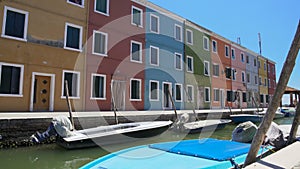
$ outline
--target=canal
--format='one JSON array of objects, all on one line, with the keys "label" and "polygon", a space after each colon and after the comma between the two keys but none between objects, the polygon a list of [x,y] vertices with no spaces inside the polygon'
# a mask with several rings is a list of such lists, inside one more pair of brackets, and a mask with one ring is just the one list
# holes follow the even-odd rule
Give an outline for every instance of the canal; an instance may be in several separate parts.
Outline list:
[{"label": "canal", "polygon": [[[161,135],[156,137],[151,138],[146,140],[140,140],[136,142],[129,143],[117,145],[109,146],[101,148],[100,147],[84,149],[76,150],[66,150],[54,144],[20,148],[4,150],[0,150],[0,160],[1,168],[10,169],[73,169],[78,168],[83,165],[93,160],[111,152],[118,151],[118,150],[134,146],[153,143],[155,142],[172,141],[184,139],[189,139],[208,138],[208,137],[220,139],[231,139],[231,134],[236,125],[231,123],[227,125],[224,129],[209,133],[192,134],[186,135],[176,133],[172,131],[167,131]],[[292,124],[292,118],[282,118],[284,119],[275,120],[276,123],[281,124]]]}]

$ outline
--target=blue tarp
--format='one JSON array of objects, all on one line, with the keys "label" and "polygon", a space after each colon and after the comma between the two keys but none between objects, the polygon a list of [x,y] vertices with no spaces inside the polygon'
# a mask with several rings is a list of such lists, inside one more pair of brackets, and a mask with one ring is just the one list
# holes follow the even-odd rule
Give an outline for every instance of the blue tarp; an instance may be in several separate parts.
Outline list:
[{"label": "blue tarp", "polygon": [[219,140],[213,139],[207,138],[209,139],[193,140],[186,140],[182,141],[152,144],[148,146],[151,148],[157,149],[173,153],[185,155],[208,159],[216,160],[219,161],[223,161],[231,159],[240,155],[246,154],[249,151],[251,144],[248,144],[242,143],[226,140]]}]

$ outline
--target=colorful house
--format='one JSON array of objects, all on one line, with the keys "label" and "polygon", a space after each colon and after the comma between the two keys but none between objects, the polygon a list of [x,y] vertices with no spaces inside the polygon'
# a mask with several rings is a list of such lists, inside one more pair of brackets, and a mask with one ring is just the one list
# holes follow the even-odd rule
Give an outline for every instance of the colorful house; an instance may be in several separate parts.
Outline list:
[{"label": "colorful house", "polygon": [[73,0],[57,1],[41,1],[35,0],[27,1],[18,0],[14,1],[1,1],[0,6],[1,30],[0,45],[0,72],[1,76],[0,93],[0,111],[56,111],[67,110],[67,106],[65,97],[66,93],[64,81],[68,81],[68,85],[69,93],[73,110],[80,111],[84,110],[84,79],[84,62],[85,58],[83,45],[86,43],[86,3],[83,1],[78,2]]},{"label": "colorful house", "polygon": [[258,106],[259,106],[260,100],[259,87],[258,78],[259,80],[258,73],[258,60],[257,56],[258,54],[248,49],[246,51],[246,75],[247,93],[247,106],[250,108],[254,108]]},{"label": "colorful house", "polygon": [[226,97],[225,93],[227,89],[226,76],[225,72],[226,68],[226,67],[223,66],[223,60],[225,60],[226,59],[225,54],[225,39],[219,35],[213,33],[211,37],[211,51],[212,69],[211,67],[212,73],[211,79],[212,91],[212,100],[211,105],[212,103],[212,108],[225,108],[226,106]]},{"label": "colorful house", "polygon": [[270,103],[272,99],[275,92],[276,86],[276,66],[275,68],[276,63],[268,59],[267,62],[268,78],[268,102],[266,103]]},{"label": "colorful house", "polygon": [[146,15],[146,36],[145,79],[145,110],[155,110],[172,109],[172,102],[169,95],[171,94],[177,109],[184,109],[184,70],[185,72],[184,63],[184,24],[183,26],[184,19],[154,4],[147,2]]},{"label": "colorful house", "polygon": [[211,32],[196,24],[192,22],[187,20],[185,23],[186,39],[185,51],[186,59],[185,61],[186,65],[186,72],[185,76],[186,92],[185,109],[207,109],[211,108],[211,67],[210,44],[210,36]]},{"label": "colorful house", "polygon": [[265,107],[267,107],[267,102],[268,102],[267,98],[268,94],[268,78],[267,63],[267,59],[262,56],[258,56],[258,65],[259,81],[258,79],[259,84],[260,100],[260,106]]},{"label": "colorful house", "polygon": [[232,43],[231,48],[231,57],[232,79],[232,90],[234,93],[234,101],[232,107],[235,108],[245,108],[247,107],[246,90],[246,61],[245,48],[235,43]]}]

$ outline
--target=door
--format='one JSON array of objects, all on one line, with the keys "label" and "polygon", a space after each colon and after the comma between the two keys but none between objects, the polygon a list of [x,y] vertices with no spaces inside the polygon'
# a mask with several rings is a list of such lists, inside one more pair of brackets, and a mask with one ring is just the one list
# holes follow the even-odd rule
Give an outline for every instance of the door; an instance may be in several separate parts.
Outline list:
[{"label": "door", "polygon": [[171,85],[170,83],[163,83],[163,108],[166,109],[170,109],[171,107],[170,93],[172,92]]},{"label": "door", "polygon": [[204,88],[200,86],[198,86],[197,97],[197,105],[198,109],[203,109],[204,107]]},{"label": "door", "polygon": [[126,83],[125,81],[113,80],[112,79],[111,86],[112,103],[112,109],[114,108],[113,106],[115,106],[117,110],[123,111],[124,109],[125,111],[125,97]]},{"label": "door", "polygon": [[34,83],[33,103],[33,111],[51,111],[49,110],[50,104],[50,96],[51,90],[50,92],[51,81],[51,77],[47,76],[35,76]]}]

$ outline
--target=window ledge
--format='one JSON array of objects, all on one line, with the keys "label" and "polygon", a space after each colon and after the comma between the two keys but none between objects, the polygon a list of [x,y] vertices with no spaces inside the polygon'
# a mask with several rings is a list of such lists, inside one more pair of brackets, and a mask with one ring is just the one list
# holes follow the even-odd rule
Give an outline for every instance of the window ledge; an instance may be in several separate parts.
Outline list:
[{"label": "window ledge", "polygon": [[27,42],[27,39],[15,37],[2,34],[1,37],[9,39],[17,40],[20,41]]},{"label": "window ledge", "polygon": [[23,94],[0,94],[0,97],[23,97]]}]

